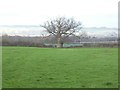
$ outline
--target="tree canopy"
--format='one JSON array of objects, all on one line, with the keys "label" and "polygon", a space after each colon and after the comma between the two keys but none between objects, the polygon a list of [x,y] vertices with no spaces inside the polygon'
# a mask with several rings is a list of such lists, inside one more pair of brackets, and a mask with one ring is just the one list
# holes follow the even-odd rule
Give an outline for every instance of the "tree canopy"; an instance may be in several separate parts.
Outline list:
[{"label": "tree canopy", "polygon": [[42,25],[40,26],[46,29],[48,33],[49,33],[55,36],[57,40],[57,47],[62,47],[64,42],[64,39],[70,36],[71,35],[73,35],[77,32],[82,28],[82,26],[81,22],[77,21],[76,21],[72,18],[70,18],[60,17],[49,21],[47,21]]}]

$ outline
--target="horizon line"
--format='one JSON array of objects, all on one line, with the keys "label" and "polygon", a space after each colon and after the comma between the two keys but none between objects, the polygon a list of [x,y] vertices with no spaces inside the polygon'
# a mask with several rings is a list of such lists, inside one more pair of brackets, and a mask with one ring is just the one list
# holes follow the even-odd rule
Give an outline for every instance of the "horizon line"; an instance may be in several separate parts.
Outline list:
[{"label": "horizon line", "polygon": [[[0,27],[40,27],[40,25],[0,25]],[[88,27],[83,27],[86,28],[113,28],[111,29],[115,28],[113,29],[118,29],[118,27],[114,27],[102,26],[97,27],[99,26],[90,26]]]}]

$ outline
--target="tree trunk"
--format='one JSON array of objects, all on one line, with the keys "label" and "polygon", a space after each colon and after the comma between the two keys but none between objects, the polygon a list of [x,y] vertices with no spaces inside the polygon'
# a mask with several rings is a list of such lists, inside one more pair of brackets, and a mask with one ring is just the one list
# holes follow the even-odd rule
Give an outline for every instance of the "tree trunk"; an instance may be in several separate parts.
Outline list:
[{"label": "tree trunk", "polygon": [[57,48],[62,48],[63,46],[63,41],[62,43],[61,38],[58,38],[57,41]]}]

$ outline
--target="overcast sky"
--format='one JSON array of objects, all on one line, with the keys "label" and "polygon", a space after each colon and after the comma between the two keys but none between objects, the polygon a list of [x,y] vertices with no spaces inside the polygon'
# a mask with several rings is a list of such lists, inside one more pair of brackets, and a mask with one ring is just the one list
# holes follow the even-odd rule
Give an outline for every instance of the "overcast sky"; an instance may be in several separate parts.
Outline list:
[{"label": "overcast sky", "polygon": [[41,24],[47,20],[48,20],[51,18],[60,17],[58,16],[72,17],[79,21],[81,21],[84,26],[87,27],[104,27],[102,26],[109,27],[117,27],[118,25],[118,1],[120,0],[0,0],[0,25],[37,25]]}]

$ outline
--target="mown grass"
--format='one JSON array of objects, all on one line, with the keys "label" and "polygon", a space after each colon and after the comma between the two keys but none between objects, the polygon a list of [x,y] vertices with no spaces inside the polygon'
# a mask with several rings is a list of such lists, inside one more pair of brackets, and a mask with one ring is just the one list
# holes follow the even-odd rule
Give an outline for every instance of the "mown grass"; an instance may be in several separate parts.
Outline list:
[{"label": "mown grass", "polygon": [[118,52],[117,48],[70,48],[66,49],[66,48],[61,49],[53,48],[44,48],[24,47],[3,47],[3,87],[6,88],[12,88],[10,87],[19,88],[23,88],[21,87],[28,88],[113,88],[118,87]]}]

